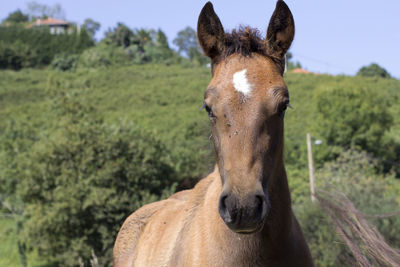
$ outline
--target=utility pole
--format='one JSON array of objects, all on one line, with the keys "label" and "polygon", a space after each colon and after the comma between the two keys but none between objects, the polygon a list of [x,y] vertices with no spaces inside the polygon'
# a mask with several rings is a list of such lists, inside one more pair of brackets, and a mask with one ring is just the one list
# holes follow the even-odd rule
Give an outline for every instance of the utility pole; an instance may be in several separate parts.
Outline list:
[{"label": "utility pole", "polygon": [[307,141],[308,159],[309,174],[310,184],[311,198],[312,202],[315,202],[315,183],[314,166],[313,162],[312,149],[311,134],[309,133],[308,132],[306,137]]}]

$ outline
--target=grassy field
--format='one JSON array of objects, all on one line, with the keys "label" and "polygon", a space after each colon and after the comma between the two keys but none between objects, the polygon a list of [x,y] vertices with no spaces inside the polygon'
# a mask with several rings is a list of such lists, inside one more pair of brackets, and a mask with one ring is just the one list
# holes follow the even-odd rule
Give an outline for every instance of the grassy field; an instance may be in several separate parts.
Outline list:
[{"label": "grassy field", "polygon": [[[186,68],[179,66],[149,65],[132,66],[90,70],[79,70],[75,72],[60,72],[45,70],[0,71],[0,138],[3,127],[11,120],[17,121],[28,120],[40,125],[50,123],[55,117],[50,112],[52,89],[61,88],[80,93],[87,103],[93,105],[108,124],[116,124],[122,121],[131,121],[143,128],[157,134],[171,149],[185,146],[194,153],[199,148],[211,151],[211,146],[208,140],[208,119],[205,112],[198,109],[202,106],[203,94],[210,78],[209,68]],[[291,105],[295,108],[287,112],[285,126],[286,150],[296,150],[299,155],[296,162],[288,162],[289,175],[294,201],[299,195],[307,193],[307,170],[305,148],[305,136],[312,128],[315,118],[315,93],[339,86],[359,86],[384,91],[393,104],[400,99],[400,81],[392,79],[385,79],[319,75],[292,74],[288,73],[285,78],[290,91]],[[0,266],[19,266],[14,222],[8,218],[0,218]],[[392,104],[390,109],[395,121],[389,134],[400,142],[400,105]],[[203,159],[208,163],[199,162],[201,172],[206,173],[213,159],[208,156]]]},{"label": "grassy field", "polygon": [[0,266],[20,266],[20,260],[18,255],[17,242],[16,229],[14,221],[12,218],[0,218]]}]

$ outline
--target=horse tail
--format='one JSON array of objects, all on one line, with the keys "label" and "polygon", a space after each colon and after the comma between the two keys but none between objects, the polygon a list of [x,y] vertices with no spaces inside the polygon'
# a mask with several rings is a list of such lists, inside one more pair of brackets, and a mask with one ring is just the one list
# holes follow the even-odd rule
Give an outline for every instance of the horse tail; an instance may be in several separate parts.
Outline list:
[{"label": "horse tail", "polygon": [[[376,228],[365,219],[368,216],[357,210],[353,203],[349,200],[347,196],[341,192],[336,192],[334,193],[323,190],[317,190],[315,196],[323,210],[328,214],[338,233],[344,240],[357,262],[361,267],[380,266],[400,266],[400,250],[390,247],[385,241],[383,237]],[[399,214],[399,212],[391,214],[378,216],[376,217],[387,217]]]}]

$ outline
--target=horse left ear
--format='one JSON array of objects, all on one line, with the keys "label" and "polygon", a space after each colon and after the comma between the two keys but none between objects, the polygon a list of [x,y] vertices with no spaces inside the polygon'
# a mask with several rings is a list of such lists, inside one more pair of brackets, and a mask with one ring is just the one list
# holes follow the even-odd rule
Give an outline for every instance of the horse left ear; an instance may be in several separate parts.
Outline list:
[{"label": "horse left ear", "polygon": [[278,0],[275,10],[270,20],[267,32],[266,40],[267,54],[275,58],[282,60],[290,47],[294,37],[295,28],[294,21],[292,14],[290,10],[284,1]]}]

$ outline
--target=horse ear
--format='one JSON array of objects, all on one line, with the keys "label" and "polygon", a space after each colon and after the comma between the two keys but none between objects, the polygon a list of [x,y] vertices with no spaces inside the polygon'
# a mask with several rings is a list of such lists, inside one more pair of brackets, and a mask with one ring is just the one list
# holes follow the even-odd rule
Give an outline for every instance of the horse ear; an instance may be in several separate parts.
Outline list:
[{"label": "horse ear", "polygon": [[283,59],[291,44],[293,40],[294,36],[295,29],[294,20],[292,14],[290,10],[284,1],[278,0],[275,10],[270,20],[267,32],[266,41],[267,53],[271,56],[279,59]]},{"label": "horse ear", "polygon": [[210,57],[212,59],[216,58],[223,50],[224,38],[225,35],[223,27],[219,19],[214,10],[211,2],[207,2],[203,8],[199,16],[197,28],[197,34],[199,43],[206,56]]}]

